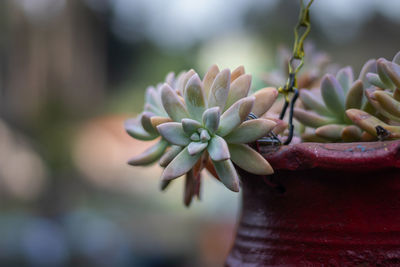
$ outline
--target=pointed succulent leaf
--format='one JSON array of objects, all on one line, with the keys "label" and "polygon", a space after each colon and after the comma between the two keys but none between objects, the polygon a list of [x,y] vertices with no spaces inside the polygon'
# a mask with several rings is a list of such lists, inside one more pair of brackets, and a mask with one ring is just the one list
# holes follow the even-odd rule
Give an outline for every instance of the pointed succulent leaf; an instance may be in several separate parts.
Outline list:
[{"label": "pointed succulent leaf", "polygon": [[369,83],[377,87],[382,88],[386,88],[386,86],[380,79],[378,74],[374,73],[367,73],[366,77]]},{"label": "pointed succulent leaf", "polygon": [[188,113],[183,103],[178,96],[170,86],[166,84],[165,83],[162,87],[162,100],[163,106],[165,110],[171,119],[178,122],[185,118],[189,117]]},{"label": "pointed succulent leaf", "polygon": [[336,141],[341,140],[342,134],[343,129],[347,126],[346,125],[330,124],[328,125],[322,126],[316,129],[315,131],[316,135],[320,136],[321,137],[332,141]]},{"label": "pointed succulent leaf", "polygon": [[360,109],[362,104],[363,96],[363,84],[361,80],[358,80],[354,82],[348,92],[346,98],[345,109],[355,108]]},{"label": "pointed succulent leaf", "polygon": [[253,106],[255,100],[255,96],[250,96],[242,99],[233,104],[231,107],[222,114],[219,127],[216,133],[222,137],[228,134],[234,129],[238,127],[248,116]]},{"label": "pointed succulent leaf", "polygon": [[244,66],[240,65],[242,66],[237,67],[236,69],[232,71],[231,78],[231,82],[235,81],[238,78],[244,74],[245,74],[245,70]]},{"label": "pointed succulent leaf", "polygon": [[188,146],[188,153],[192,156],[201,152],[207,147],[208,143],[198,142],[191,142]]},{"label": "pointed succulent leaf", "polygon": [[247,96],[251,85],[251,82],[252,76],[248,74],[244,74],[239,77],[233,81],[230,87],[228,94],[228,98],[225,106],[225,110],[227,109],[238,100]]},{"label": "pointed succulent leaf", "polygon": [[168,144],[165,140],[161,139],[159,142],[149,148],[141,154],[138,155],[132,158],[128,161],[128,164],[135,166],[142,165],[147,165],[152,163],[158,160],[162,155],[166,149],[168,145]]},{"label": "pointed succulent leaf", "polygon": [[358,79],[362,81],[365,88],[369,87],[371,85],[368,80],[366,76],[367,76],[367,73],[375,73],[377,72],[377,68],[376,59],[370,59],[363,66]]},{"label": "pointed succulent leaf", "polygon": [[329,110],[334,114],[341,117],[343,115],[344,107],[344,100],[345,102],[343,88],[333,75],[328,74],[327,73],[322,80],[321,85],[321,94],[324,101]]},{"label": "pointed succulent leaf", "polygon": [[166,75],[165,80],[165,82],[171,86],[172,87],[173,87],[175,79],[175,74],[174,72],[170,72]]},{"label": "pointed succulent leaf", "polygon": [[151,117],[155,115],[154,114],[150,112],[144,111],[141,116],[141,123],[144,129],[151,134],[158,135],[156,128],[154,128],[151,122]]},{"label": "pointed succulent leaf", "polygon": [[345,94],[348,91],[352,84],[354,80],[354,77],[352,68],[349,66],[346,67],[341,69],[340,69],[337,74],[336,77],[343,89]]},{"label": "pointed succulent leaf", "polygon": [[151,123],[154,128],[155,128],[159,125],[163,123],[169,122],[173,122],[172,121],[170,118],[166,117],[156,116],[152,116],[150,120],[151,120]]},{"label": "pointed succulent leaf", "polygon": [[230,155],[227,143],[226,142],[223,138],[217,135],[216,135],[210,139],[207,149],[210,156],[213,161],[220,161],[225,160],[230,158]]},{"label": "pointed succulent leaf", "polygon": [[208,97],[208,107],[212,107],[216,106],[220,107],[221,110],[225,110],[224,109],[228,95],[230,84],[230,73],[229,69],[224,69],[217,75],[211,87]]},{"label": "pointed succulent leaf", "polygon": [[200,137],[199,133],[196,132],[194,133],[190,136],[190,138],[193,142],[194,141],[200,141]]},{"label": "pointed succulent leaf", "polygon": [[294,111],[294,117],[300,122],[306,126],[313,127],[311,128],[315,128],[328,124],[333,123],[336,121],[334,119],[326,117],[321,116],[316,113],[311,111],[307,111],[299,108],[295,108]]},{"label": "pointed succulent leaf", "polygon": [[374,96],[375,99],[377,100],[381,107],[391,114],[395,116],[400,117],[400,102],[396,100],[391,96],[386,93],[387,92],[381,91],[375,91]]},{"label": "pointed succulent leaf", "polygon": [[142,140],[152,140],[156,138],[157,136],[158,135],[148,133],[148,132],[143,129],[143,127],[140,122],[139,118],[133,118],[125,121],[125,129],[129,135],[137,139]]},{"label": "pointed succulent leaf", "polygon": [[161,136],[165,138],[166,140],[172,144],[180,146],[185,146],[189,144],[190,140],[186,133],[184,131],[181,123],[173,122],[168,122],[157,126],[157,128]]},{"label": "pointed succulent leaf", "polygon": [[253,105],[252,112],[258,117],[259,117],[268,111],[274,103],[278,95],[278,91],[274,88],[272,87],[268,87],[259,90],[252,95],[255,97],[254,107]]},{"label": "pointed succulent leaf", "polygon": [[231,160],[238,166],[244,170],[254,174],[261,175],[269,175],[274,173],[273,169],[263,156],[251,148],[247,145],[241,144],[229,144],[229,149],[231,153]]},{"label": "pointed succulent leaf", "polygon": [[184,92],[184,97],[186,105],[188,112],[191,117],[192,118],[198,121],[201,121],[202,115],[204,111],[206,108],[205,98],[201,83],[201,81],[198,75],[196,74],[195,74],[188,80],[186,88]]},{"label": "pointed succulent leaf", "polygon": [[265,119],[271,120],[275,122],[276,124],[276,125],[272,130],[273,133],[277,135],[281,134],[288,126],[288,123],[283,120],[282,120],[275,118],[269,117],[265,117]]},{"label": "pointed succulent leaf", "polygon": [[212,134],[217,130],[219,125],[220,119],[220,108],[218,107],[214,107],[208,109],[204,112],[202,120],[203,120],[203,124],[210,132]]},{"label": "pointed succulent leaf", "polygon": [[241,125],[223,138],[229,143],[248,143],[253,142],[267,135],[277,124],[273,121],[265,119],[254,119],[243,122]]},{"label": "pointed succulent leaf", "polygon": [[171,180],[165,181],[166,180],[161,180],[160,185],[160,189],[161,191],[165,191],[166,189],[172,181]]},{"label": "pointed succulent leaf", "polygon": [[324,143],[329,142],[331,141],[327,139],[319,136],[314,133],[316,132],[306,132],[302,134],[301,133],[301,138],[302,142],[313,142]]},{"label": "pointed succulent leaf", "polygon": [[218,66],[214,64],[214,65],[211,66],[205,75],[203,79],[203,87],[205,95],[208,97],[212,85],[215,79],[219,72],[219,70]]},{"label": "pointed succulent leaf", "polygon": [[161,157],[159,161],[159,165],[162,167],[166,167],[182,150],[183,148],[180,146],[172,145]]},{"label": "pointed succulent leaf", "polygon": [[391,81],[395,86],[395,87],[400,88],[400,66],[391,62],[386,62],[388,63],[384,66],[386,74],[387,74]]},{"label": "pointed succulent leaf", "polygon": [[398,101],[400,101],[400,87],[399,87],[395,89],[393,93],[393,98]]},{"label": "pointed succulent leaf", "polygon": [[331,115],[331,113],[326,107],[322,101],[316,97],[313,93],[308,90],[300,90],[299,96],[303,104],[308,108],[315,111],[319,114],[324,115]]},{"label": "pointed succulent leaf", "polygon": [[184,94],[185,89],[189,80],[192,76],[196,74],[196,72],[192,69],[187,72],[183,74],[182,79],[181,78],[179,85],[178,83],[177,89],[180,95],[183,96]]},{"label": "pointed succulent leaf", "polygon": [[232,160],[226,159],[228,160],[220,161],[213,161],[213,163],[216,173],[217,173],[220,180],[226,187],[232,191],[237,192],[239,192],[239,178],[237,173],[231,161]]},{"label": "pointed succulent leaf", "polygon": [[380,126],[386,129],[388,125],[375,117],[363,111],[356,109],[350,109],[346,111],[347,116],[357,125],[362,129],[370,134],[374,136],[377,136],[376,130],[376,126]]},{"label": "pointed succulent leaf", "polygon": [[353,142],[360,141],[362,133],[359,127],[353,125],[349,125],[344,128],[341,134],[341,139],[345,142]]},{"label": "pointed succulent leaf", "polygon": [[190,136],[200,128],[202,127],[201,123],[195,120],[184,118],[186,119],[182,119],[182,126],[185,133],[189,136]]},{"label": "pointed succulent leaf", "polygon": [[162,175],[162,179],[165,180],[171,180],[183,175],[184,174],[188,172],[196,163],[200,158],[201,154],[201,153],[191,156],[188,151],[188,147],[185,147],[168,165],[165,169]]},{"label": "pointed succulent leaf", "polygon": [[400,51],[398,52],[397,53],[394,57],[392,61],[394,63],[398,65],[400,65]]},{"label": "pointed succulent leaf", "polygon": [[156,90],[153,86],[149,86],[146,90],[145,97],[145,103],[147,103],[151,105],[157,110],[159,110],[159,108],[161,105],[161,103],[158,95]]},{"label": "pointed succulent leaf", "polygon": [[390,62],[383,58],[379,58],[377,61],[377,70],[379,77],[379,78],[385,86],[383,89],[394,89],[394,85],[388,75],[387,70],[387,64]]}]

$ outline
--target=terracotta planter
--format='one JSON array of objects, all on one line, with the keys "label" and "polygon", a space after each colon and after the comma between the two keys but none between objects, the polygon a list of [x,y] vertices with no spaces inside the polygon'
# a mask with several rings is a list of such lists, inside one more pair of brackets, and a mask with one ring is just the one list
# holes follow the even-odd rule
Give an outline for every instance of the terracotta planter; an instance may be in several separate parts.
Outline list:
[{"label": "terracotta planter", "polygon": [[262,177],[241,172],[243,199],[241,216],[234,244],[226,262],[226,266],[394,266],[400,266],[400,141],[336,144],[305,143],[286,147],[272,153],[266,153],[264,147],[259,148],[277,172],[272,177]]}]

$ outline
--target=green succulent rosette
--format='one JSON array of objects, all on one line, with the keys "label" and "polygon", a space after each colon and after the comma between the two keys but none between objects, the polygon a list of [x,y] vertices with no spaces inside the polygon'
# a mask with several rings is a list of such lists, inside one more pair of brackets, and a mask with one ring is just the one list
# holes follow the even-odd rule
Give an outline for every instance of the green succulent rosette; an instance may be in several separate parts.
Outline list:
[{"label": "green succulent rosette", "polygon": [[263,175],[272,174],[273,170],[267,161],[247,144],[267,135],[277,125],[274,121],[262,118],[246,120],[251,111],[259,117],[266,113],[276,99],[278,92],[273,88],[265,88],[258,91],[253,96],[248,96],[251,84],[251,76],[244,73],[244,68],[240,67],[231,72],[227,69],[220,71],[215,64],[209,70],[201,81],[197,73],[191,70],[183,74],[176,83],[165,83],[152,93],[152,97],[145,100],[151,100],[152,114],[148,114],[150,124],[141,123],[146,114],[147,110],[132,122],[128,121],[125,128],[135,138],[139,131],[135,129],[135,135],[131,133],[133,126],[139,127],[140,133],[145,132],[155,138],[161,135],[159,143],[128,162],[132,165],[139,165],[150,164],[158,159],[161,166],[165,168],[162,175],[161,189],[165,189],[173,179],[185,175],[185,192],[184,201],[186,205],[190,204],[193,197],[199,195],[201,179],[201,171],[206,168],[229,189],[233,191],[239,191],[239,180],[234,164],[243,169],[252,173]]},{"label": "green succulent rosette", "polygon": [[361,77],[363,73],[361,74],[359,79],[355,80],[353,71],[351,67],[346,67],[339,70],[336,76],[327,73],[322,79],[320,89],[306,90],[301,90],[299,96],[302,103],[305,108],[295,108],[294,113],[295,118],[304,125],[316,130],[305,132],[302,136],[303,141],[334,142],[343,141],[348,142],[361,140],[362,134],[361,129],[353,124],[346,114],[346,110],[353,108],[361,109],[365,104],[363,82]]}]

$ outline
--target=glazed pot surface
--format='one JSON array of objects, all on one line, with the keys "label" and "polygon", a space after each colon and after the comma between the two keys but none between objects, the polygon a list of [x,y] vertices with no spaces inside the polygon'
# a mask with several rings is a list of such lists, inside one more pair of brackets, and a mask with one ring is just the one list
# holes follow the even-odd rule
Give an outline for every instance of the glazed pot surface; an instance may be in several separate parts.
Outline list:
[{"label": "glazed pot surface", "polygon": [[284,148],[274,153],[265,155],[276,171],[274,175],[267,177],[255,176],[241,172],[243,196],[242,211],[235,242],[226,262],[227,266],[374,266],[400,266],[400,185],[399,160],[400,141],[386,142],[339,144],[302,144]]}]

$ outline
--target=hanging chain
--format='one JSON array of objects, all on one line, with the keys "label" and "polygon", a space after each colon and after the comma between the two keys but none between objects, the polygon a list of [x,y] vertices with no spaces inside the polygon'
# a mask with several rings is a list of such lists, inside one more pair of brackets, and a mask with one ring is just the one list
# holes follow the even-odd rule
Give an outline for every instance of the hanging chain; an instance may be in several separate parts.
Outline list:
[{"label": "hanging chain", "polygon": [[[294,37],[295,37],[293,50],[292,52],[292,56],[288,62],[289,76],[286,84],[278,89],[278,92],[284,95],[285,99],[285,103],[280,115],[281,121],[284,117],[290,103],[289,118],[289,133],[288,137],[284,143],[286,145],[290,143],[293,137],[294,126],[293,125],[293,112],[294,106],[299,94],[297,86],[297,74],[304,64],[304,58],[305,54],[304,49],[304,42],[309,33],[311,29],[309,9],[314,0],[310,0],[307,5],[304,5],[303,0],[300,0],[300,10],[299,19],[297,24],[294,30]],[[289,95],[293,92],[293,96],[290,100]],[[303,32],[301,35],[301,31]]]}]

